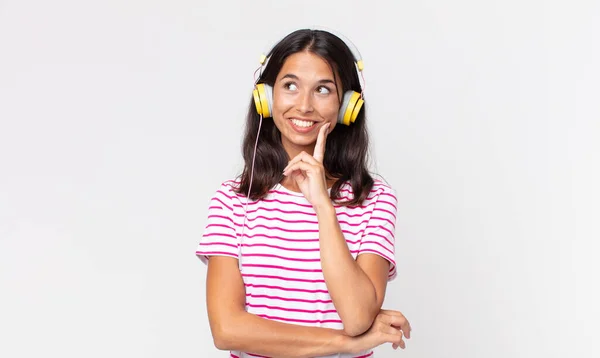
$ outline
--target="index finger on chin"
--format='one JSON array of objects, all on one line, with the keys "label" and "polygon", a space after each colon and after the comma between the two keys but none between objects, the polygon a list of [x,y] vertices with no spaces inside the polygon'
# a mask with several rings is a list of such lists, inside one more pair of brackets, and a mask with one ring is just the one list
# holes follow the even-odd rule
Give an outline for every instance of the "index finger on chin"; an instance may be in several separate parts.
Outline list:
[{"label": "index finger on chin", "polygon": [[330,126],[330,123],[327,123],[320,128],[319,132],[315,146],[314,153],[313,157],[322,164],[324,157],[325,147],[327,132]]}]

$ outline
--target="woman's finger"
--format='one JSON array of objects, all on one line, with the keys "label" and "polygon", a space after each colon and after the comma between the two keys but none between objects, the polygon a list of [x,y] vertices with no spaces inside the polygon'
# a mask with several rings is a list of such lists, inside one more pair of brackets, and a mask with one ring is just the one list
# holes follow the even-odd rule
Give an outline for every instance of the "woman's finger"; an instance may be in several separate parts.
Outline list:
[{"label": "woman's finger", "polygon": [[405,348],[405,343],[402,338],[402,332],[392,327],[388,327],[388,329],[384,332],[383,332],[386,336],[386,340],[390,343],[397,347],[395,349],[399,346],[403,349]]},{"label": "woman's finger", "polygon": [[306,175],[300,170],[296,170],[298,171],[291,171],[289,175],[299,184],[306,180]]},{"label": "woman's finger", "polygon": [[289,166],[284,170],[283,175],[287,176],[290,173],[296,170],[301,170],[306,172],[307,173],[316,173],[320,170],[320,166],[312,165],[308,163],[301,161],[299,161]]},{"label": "woman's finger", "polygon": [[407,339],[410,339],[411,330],[410,323],[404,317],[403,322],[400,323],[400,328]]},{"label": "woman's finger", "polygon": [[400,316],[404,317],[404,316],[401,311],[393,310],[381,309],[380,312],[388,315],[395,316]]},{"label": "woman's finger", "polygon": [[301,162],[306,162],[313,165],[317,165],[321,164],[317,162],[316,159],[309,154],[303,151],[297,155],[291,160],[290,160],[288,164],[284,169],[285,172],[290,166],[291,165],[303,161]]},{"label": "woman's finger", "polygon": [[410,324],[406,318],[402,313],[398,311],[388,310],[381,310],[381,314],[386,315],[386,322],[392,326],[400,328],[404,334],[406,338],[410,339],[411,330],[412,330]]},{"label": "woman's finger", "polygon": [[410,339],[411,332],[411,328],[410,325],[406,319],[397,321],[397,323],[391,325],[397,329],[401,330],[406,338],[409,339]]},{"label": "woman's finger", "polygon": [[323,163],[325,148],[327,132],[331,124],[327,123],[321,127],[318,135],[317,140],[314,151],[314,157],[319,163]]}]

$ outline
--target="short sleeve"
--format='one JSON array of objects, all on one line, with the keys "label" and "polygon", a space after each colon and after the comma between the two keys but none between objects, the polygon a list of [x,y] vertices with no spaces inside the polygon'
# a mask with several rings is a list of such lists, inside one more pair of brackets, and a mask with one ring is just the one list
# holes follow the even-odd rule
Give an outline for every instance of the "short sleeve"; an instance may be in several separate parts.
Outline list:
[{"label": "short sleeve", "polygon": [[226,256],[238,258],[238,247],[239,241],[237,237],[234,212],[236,195],[233,191],[230,184],[223,183],[213,196],[209,202],[207,222],[201,238],[196,250],[196,255],[203,263],[207,264],[209,256]]},{"label": "short sleeve", "polygon": [[397,198],[395,190],[386,186],[379,186],[375,201],[373,210],[362,237],[358,255],[365,253],[370,253],[379,255],[389,261],[390,265],[388,276],[388,281],[392,281],[397,276],[395,256],[395,228],[397,209]]}]

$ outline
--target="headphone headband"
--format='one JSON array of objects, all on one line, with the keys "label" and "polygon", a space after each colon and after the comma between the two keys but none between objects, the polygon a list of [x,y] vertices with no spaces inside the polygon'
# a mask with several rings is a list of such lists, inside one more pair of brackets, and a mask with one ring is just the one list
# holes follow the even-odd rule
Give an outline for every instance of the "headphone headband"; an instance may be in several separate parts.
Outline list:
[{"label": "headphone headband", "polygon": [[[321,31],[328,32],[337,37],[346,44],[352,53],[359,72],[363,70],[364,66],[363,60],[361,55],[357,48],[348,38],[341,34],[331,29],[319,26],[315,26],[310,28],[310,30],[316,30]],[[267,59],[270,55],[273,48],[284,38],[282,38],[271,46],[265,51],[261,54],[259,61],[261,65],[264,65]]]}]

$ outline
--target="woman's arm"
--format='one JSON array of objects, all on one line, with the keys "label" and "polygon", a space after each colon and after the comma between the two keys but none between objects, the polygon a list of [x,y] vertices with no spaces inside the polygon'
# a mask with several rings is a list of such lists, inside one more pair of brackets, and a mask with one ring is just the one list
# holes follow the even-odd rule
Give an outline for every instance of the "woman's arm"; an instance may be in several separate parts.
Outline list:
[{"label": "woman's arm", "polygon": [[381,308],[385,295],[389,269],[390,265],[388,261],[380,256],[372,254],[361,254],[356,260],[352,257],[340,227],[333,204],[330,202],[321,206],[315,206],[319,224],[320,253],[322,270],[329,293],[344,325],[344,332],[351,336],[357,336],[368,330]]},{"label": "woman's arm", "polygon": [[[326,138],[330,124],[326,123],[320,129],[314,149],[314,157],[306,152],[302,152],[292,159],[284,169],[283,174],[290,177],[295,181],[306,198],[313,206],[318,217],[321,266],[327,288],[344,326],[344,331],[351,336],[356,336],[365,332],[373,323],[381,307],[384,298],[390,264],[393,253],[393,243],[386,234],[370,233],[372,237],[383,238],[391,247],[381,244],[381,247],[390,252],[390,261],[376,254],[361,254],[355,261],[350,252],[338,222],[335,209],[327,191],[327,181],[323,164]],[[393,236],[395,214],[386,209],[378,209],[389,214],[394,218],[372,217],[381,225],[370,225],[371,229],[376,228]],[[377,246],[365,250],[365,252],[381,252]],[[369,239],[367,245],[378,245],[376,241]]]},{"label": "woman's arm", "polygon": [[209,259],[207,278],[207,305],[210,325],[215,345],[220,350],[237,350],[266,356],[287,357],[308,357],[321,356],[339,353],[353,353],[359,351],[358,342],[349,337],[339,330],[304,326],[282,323],[261,318],[245,311],[245,291],[237,260],[230,257],[213,256]]},{"label": "woman's arm", "polygon": [[410,324],[401,312],[386,310],[380,311],[368,332],[358,337],[350,337],[337,330],[288,324],[267,320],[246,312],[244,307],[245,297],[244,287],[237,260],[229,257],[213,256],[208,262],[207,287],[207,302],[210,325],[216,348],[223,350],[234,350],[268,356],[285,357],[310,357],[344,353],[355,354],[390,342],[395,347],[405,348],[403,337],[410,338]]}]

